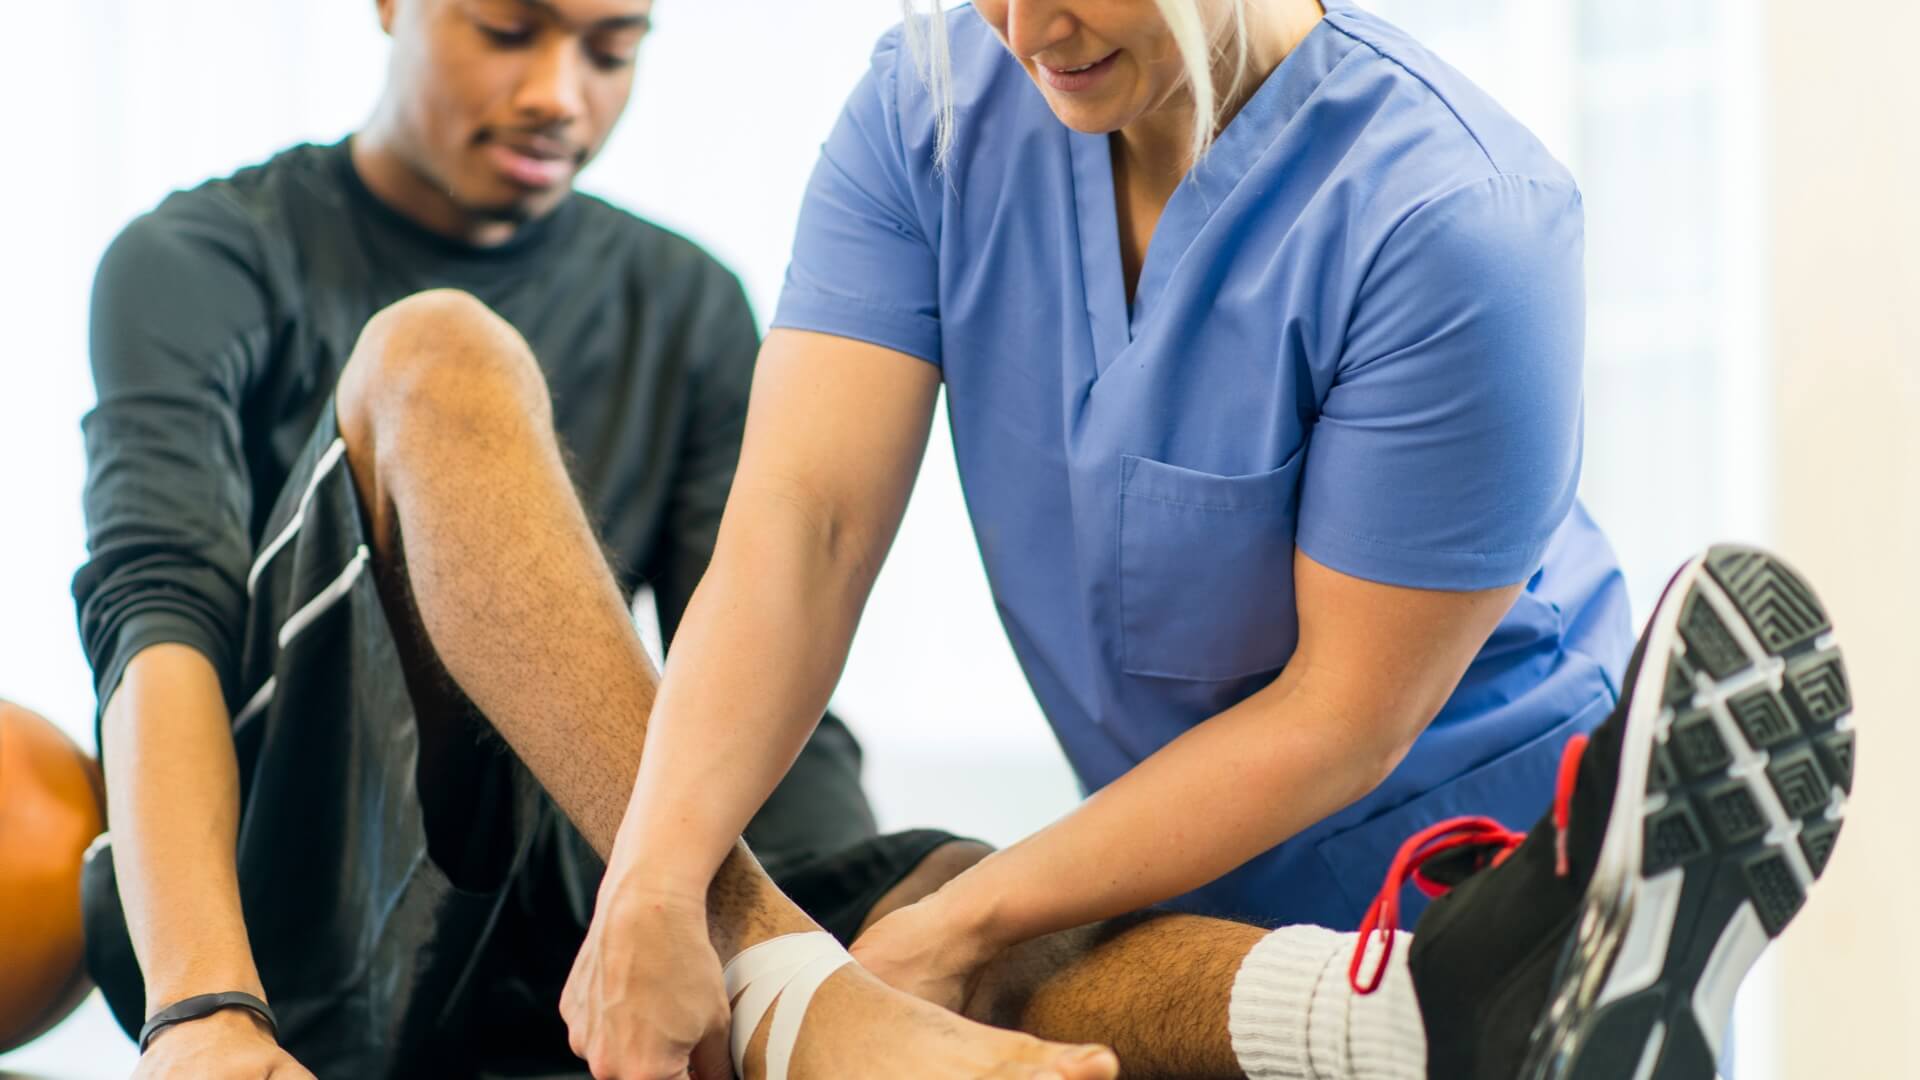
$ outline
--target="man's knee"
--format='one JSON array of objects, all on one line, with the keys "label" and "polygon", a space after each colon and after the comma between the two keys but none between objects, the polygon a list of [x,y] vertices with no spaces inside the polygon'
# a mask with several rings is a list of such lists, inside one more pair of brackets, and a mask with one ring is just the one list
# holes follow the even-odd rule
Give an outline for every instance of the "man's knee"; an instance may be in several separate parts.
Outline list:
[{"label": "man's knee", "polygon": [[342,374],[335,399],[339,420],[350,454],[371,449],[382,431],[400,425],[415,431],[432,431],[437,442],[463,434],[484,433],[502,424],[519,425],[529,421],[542,428],[550,425],[551,401],[547,386],[529,346],[513,327],[474,296],[455,289],[437,289],[410,295],[375,314],[365,325]]}]

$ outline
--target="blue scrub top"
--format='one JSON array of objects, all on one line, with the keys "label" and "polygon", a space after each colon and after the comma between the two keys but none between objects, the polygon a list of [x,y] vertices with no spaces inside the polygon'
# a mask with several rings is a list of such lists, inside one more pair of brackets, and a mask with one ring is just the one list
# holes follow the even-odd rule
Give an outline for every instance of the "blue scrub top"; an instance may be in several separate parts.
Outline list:
[{"label": "blue scrub top", "polygon": [[1108,138],[1068,130],[977,13],[965,7],[948,14],[958,126],[947,170],[935,168],[932,102],[896,29],[882,39],[813,172],[775,325],[875,342],[941,367],[960,477],[998,609],[1024,672],[1085,788],[1105,785],[1179,735],[1271,683],[1295,647],[1294,548],[1347,575],[1404,586],[1461,591],[1528,583],[1445,707],[1389,780],[1368,796],[1172,907],[1256,921],[1355,926],[1404,837],[1441,817],[1480,812],[1524,830],[1549,803],[1560,745],[1605,717],[1632,642],[1623,583],[1607,542],[1575,499],[1582,437],[1583,239],[1580,195],[1572,178],[1515,119],[1401,31],[1341,0],[1327,0],[1327,17],[1266,80],[1171,198],[1152,237],[1131,309],[1125,297]]}]

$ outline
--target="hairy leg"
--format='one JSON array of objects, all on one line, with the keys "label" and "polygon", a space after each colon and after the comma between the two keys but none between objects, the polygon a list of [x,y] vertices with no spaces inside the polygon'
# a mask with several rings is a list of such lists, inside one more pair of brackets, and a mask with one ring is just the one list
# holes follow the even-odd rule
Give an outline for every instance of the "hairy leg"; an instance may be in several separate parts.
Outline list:
[{"label": "hairy leg", "polygon": [[376,539],[372,567],[416,717],[416,783],[430,855],[456,885],[481,892],[496,887],[509,869],[514,853],[510,845],[515,798],[512,772],[499,766],[508,749],[445,669],[423,625],[406,574],[406,557],[399,536],[390,530]]},{"label": "hairy leg", "polygon": [[611,780],[632,775],[657,679],[571,483],[553,432],[549,391],[525,343],[509,325],[464,293],[433,292],[402,300],[370,320],[338,384],[337,409],[349,465],[361,495],[383,584],[404,579],[405,591],[388,590],[388,605],[413,608],[393,621],[404,627],[416,617],[439,662],[602,855],[610,849],[624,810],[626,784]]},{"label": "hairy leg", "polygon": [[1228,1032],[1229,1000],[1242,959],[1269,933],[1262,928],[1224,920],[1177,914],[1150,914],[1126,918],[1050,936],[1010,950],[987,969],[965,1008],[967,1016],[1051,1040],[1102,1042],[1114,1049],[1128,1078],[1181,1078],[1185,1080],[1239,1080],[1243,1075]]},{"label": "hairy leg", "polygon": [[[1244,1076],[1231,1042],[1228,1025],[1229,1000],[1241,960],[1269,931],[1251,925],[1194,916],[1165,914],[1136,916],[1051,935],[1009,950],[988,966],[966,1004],[965,1014],[977,1020],[1054,1041],[1107,1044],[1116,1051],[1126,1078],[1238,1079]],[[991,852],[987,846],[963,840],[938,848],[878,904],[866,924],[925,897]]]},{"label": "hairy leg", "polygon": [[[438,291],[403,299],[369,321],[340,380],[335,401],[347,457],[366,512],[388,605],[403,639],[416,618],[434,659],[523,762],[603,858],[613,847],[637,769],[657,678],[572,485],[554,434],[549,391],[525,340],[480,302],[460,292]],[[1025,1036],[993,1031],[887,989],[850,967],[821,987],[795,1055],[797,1077],[1033,1075],[1068,1051]],[[817,927],[777,889],[742,845],[736,845],[709,890],[709,923],[722,961],[760,940]],[[1061,1076],[1108,1076],[1112,1070],[1069,1068]]]}]

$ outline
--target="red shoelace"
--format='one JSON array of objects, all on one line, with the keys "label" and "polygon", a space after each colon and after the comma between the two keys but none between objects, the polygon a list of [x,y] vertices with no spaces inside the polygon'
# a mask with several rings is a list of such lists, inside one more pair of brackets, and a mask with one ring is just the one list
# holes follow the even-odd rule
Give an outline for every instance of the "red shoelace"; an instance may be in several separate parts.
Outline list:
[{"label": "red shoelace", "polygon": [[[1470,847],[1484,848],[1492,853],[1489,867],[1498,865],[1525,840],[1526,834],[1510,830],[1488,817],[1460,817],[1440,822],[1410,837],[1399,850],[1389,868],[1385,882],[1365,914],[1359,929],[1359,937],[1349,968],[1350,985],[1359,995],[1372,994],[1383,981],[1398,927],[1400,894],[1409,879],[1422,893],[1432,899],[1445,893],[1449,887],[1428,877],[1423,870],[1426,863],[1444,853]],[[1569,872],[1567,841],[1570,807],[1579,762],[1588,742],[1587,735],[1577,734],[1569,740],[1559,765],[1553,809],[1556,849],[1556,874],[1565,877]],[[1384,943],[1372,973],[1363,981],[1361,973],[1367,946],[1377,932]]]}]

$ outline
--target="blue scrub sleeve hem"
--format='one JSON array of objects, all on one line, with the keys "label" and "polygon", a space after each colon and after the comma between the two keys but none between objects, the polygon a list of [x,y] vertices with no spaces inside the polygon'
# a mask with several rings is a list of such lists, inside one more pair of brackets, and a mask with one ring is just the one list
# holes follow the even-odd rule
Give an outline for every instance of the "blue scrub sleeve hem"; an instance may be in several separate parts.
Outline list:
[{"label": "blue scrub sleeve hem", "polygon": [[1407,548],[1371,538],[1355,536],[1300,521],[1295,539],[1295,546],[1317,562],[1333,570],[1368,581],[1401,587],[1464,592],[1504,587],[1527,581],[1543,562],[1551,536],[1536,545],[1486,552],[1445,551]]},{"label": "blue scrub sleeve hem", "polygon": [[856,340],[908,354],[935,366],[941,367],[941,342],[939,321],[934,318],[874,308],[843,298],[817,293],[801,293],[790,283],[781,296],[771,327],[823,333]]}]

